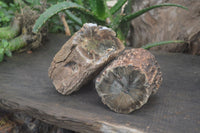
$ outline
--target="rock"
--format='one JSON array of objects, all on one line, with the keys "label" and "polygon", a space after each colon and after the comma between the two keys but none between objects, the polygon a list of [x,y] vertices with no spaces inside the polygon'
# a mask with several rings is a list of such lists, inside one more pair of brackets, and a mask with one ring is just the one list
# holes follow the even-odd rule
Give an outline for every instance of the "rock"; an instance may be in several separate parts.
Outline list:
[{"label": "rock", "polygon": [[106,27],[101,26],[97,26],[96,24],[87,23],[66,42],[60,50],[55,56],[53,60],[49,69],[49,76],[52,80],[55,87],[57,91],[64,95],[68,95],[77,90],[83,85],[98,74],[102,68],[118,55],[124,48],[124,46],[116,36],[116,33],[110,29]]},{"label": "rock", "polygon": [[96,89],[104,104],[105,104],[112,110],[119,113],[129,113],[143,106],[147,101],[150,95],[156,93],[162,81],[162,77],[161,73],[160,68],[155,58],[149,51],[140,48],[136,49],[125,50],[122,55],[121,55],[109,65],[103,71],[97,78],[95,84]]},{"label": "rock", "polygon": [[188,11],[181,8],[173,7],[165,7],[154,9],[135,19],[131,23],[131,29],[129,39],[130,45],[136,48],[151,43],[170,40],[183,40],[187,43],[177,44],[170,44],[159,46],[152,48],[152,50],[156,50],[172,52],[192,53],[193,54],[200,55],[200,42],[198,38],[200,38],[200,18],[199,14],[200,10],[200,1],[198,0],[150,0],[152,1],[146,0],[139,1],[134,1],[133,8],[133,12],[137,11],[150,6],[159,4],[168,3],[180,4],[188,8]]}]

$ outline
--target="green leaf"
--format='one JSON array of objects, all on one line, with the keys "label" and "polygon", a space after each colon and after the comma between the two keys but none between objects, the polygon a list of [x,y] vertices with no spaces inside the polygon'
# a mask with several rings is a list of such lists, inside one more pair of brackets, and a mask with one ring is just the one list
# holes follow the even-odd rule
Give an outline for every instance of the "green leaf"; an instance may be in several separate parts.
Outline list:
[{"label": "green leaf", "polygon": [[36,22],[33,28],[33,32],[36,33],[39,31],[39,30],[49,18],[53,16],[59,12],[65,10],[69,10],[69,9],[78,11],[84,14],[85,14],[90,17],[96,21],[100,23],[104,23],[105,22],[99,19],[88,10],[81,6],[75,3],[69,2],[62,2],[52,6],[43,13],[40,16],[36,21]]},{"label": "green leaf", "polygon": [[66,9],[66,14],[68,18],[75,22],[77,25],[82,26],[82,22],[80,18],[77,17],[69,11],[67,10]]},{"label": "green leaf", "polygon": [[4,48],[6,48],[9,44],[7,40],[3,39],[2,42]]},{"label": "green leaf", "polygon": [[179,7],[185,9],[189,9],[185,7],[180,5],[174,4],[172,4],[168,3],[170,4],[164,4],[156,5],[148,7],[136,12],[129,15],[124,16],[122,19],[121,23],[130,21],[130,20],[134,19],[139,16],[153,9],[161,7],[168,6]]},{"label": "green leaf", "polygon": [[40,0],[25,0],[31,3],[32,5],[33,6],[37,5],[41,5],[40,2]]},{"label": "green leaf", "polygon": [[180,40],[173,40],[169,41],[163,41],[150,44],[145,45],[140,48],[149,49],[153,47],[167,44],[174,43],[183,43],[186,41]]},{"label": "green leaf", "polygon": [[118,0],[118,2],[110,9],[110,13],[113,15],[114,14],[125,4],[127,0]]},{"label": "green leaf", "polygon": [[37,19],[35,24],[33,28],[33,32],[35,33],[39,32],[38,31],[50,17],[54,16],[54,15],[63,10],[66,10],[72,8],[70,9],[74,8],[78,9],[83,8],[83,7],[75,3],[69,2],[63,2],[56,4],[47,9],[44,13],[42,13],[38,19]]},{"label": "green leaf", "polygon": [[4,49],[0,48],[0,54],[4,53]]},{"label": "green leaf", "polygon": [[90,7],[92,12],[93,12],[95,15],[97,11],[96,10],[96,1],[98,0],[89,0]]},{"label": "green leaf", "polygon": [[0,49],[0,62],[2,62],[4,57],[4,50],[2,49]]},{"label": "green leaf", "polygon": [[7,4],[1,1],[0,2],[0,7],[7,8],[9,6]]},{"label": "green leaf", "polygon": [[124,45],[125,45],[125,37],[121,29],[119,29],[121,28],[117,29],[117,37],[121,40]]},{"label": "green leaf", "polygon": [[[128,33],[130,30],[131,21],[127,21],[129,22],[121,23],[120,24],[117,28],[120,29],[123,34],[124,38],[123,42],[124,41],[125,43],[125,40],[128,35]],[[128,0],[128,2],[125,7],[124,10],[123,14],[128,14],[132,13],[132,6],[134,3],[133,2],[135,1],[131,0]]]},{"label": "green leaf", "polygon": [[119,14],[117,14],[114,18],[111,24],[110,25],[111,28],[115,31],[117,31],[119,27],[120,21],[121,23],[122,16]]},{"label": "green leaf", "polygon": [[5,52],[6,56],[11,57],[12,57],[12,52],[8,49],[6,49]]},{"label": "green leaf", "polygon": [[73,1],[79,5],[82,5],[83,7],[83,3],[82,0],[75,0]]},{"label": "green leaf", "polygon": [[105,20],[108,15],[106,9],[107,11],[107,5],[105,0],[96,0],[96,16],[101,19],[104,20]]},{"label": "green leaf", "polygon": [[11,27],[9,26],[5,26],[7,27],[0,27],[0,31],[4,31],[3,32],[6,30],[10,30]]}]

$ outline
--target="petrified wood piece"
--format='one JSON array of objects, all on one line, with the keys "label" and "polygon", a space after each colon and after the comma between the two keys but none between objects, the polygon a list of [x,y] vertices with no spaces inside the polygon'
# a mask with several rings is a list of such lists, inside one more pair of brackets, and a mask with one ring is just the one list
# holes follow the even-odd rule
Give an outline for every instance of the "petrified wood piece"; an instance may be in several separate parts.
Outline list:
[{"label": "petrified wood piece", "polygon": [[84,26],[76,33],[65,43],[61,49],[55,56],[53,60],[49,69],[49,76],[53,81],[53,83],[56,88],[56,90],[62,94],[67,95],[77,90],[84,84],[92,78],[94,78],[96,74],[120,52],[124,49],[124,46],[119,40],[116,36],[115,32],[108,28],[95,25],[97,24],[84,24]]},{"label": "petrified wood piece", "polygon": [[125,50],[122,55],[121,55],[115,60],[97,77],[95,86],[98,93],[101,98],[103,103],[107,105],[110,109],[116,112],[123,113],[129,113],[136,109],[138,109],[144,105],[147,101],[149,97],[152,93],[156,93],[156,92],[161,84],[162,78],[161,72],[158,64],[154,57],[151,53],[146,50],[141,48],[135,49]]}]

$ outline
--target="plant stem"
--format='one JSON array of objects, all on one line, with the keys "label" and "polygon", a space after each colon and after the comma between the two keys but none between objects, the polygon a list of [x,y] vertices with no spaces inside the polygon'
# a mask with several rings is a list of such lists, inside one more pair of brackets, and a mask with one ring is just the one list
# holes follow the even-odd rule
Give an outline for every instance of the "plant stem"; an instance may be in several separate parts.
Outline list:
[{"label": "plant stem", "polygon": [[30,35],[21,35],[9,41],[9,44],[8,49],[11,51],[15,51],[20,49],[27,45],[31,42],[32,42],[33,39],[32,39]]},{"label": "plant stem", "polygon": [[125,45],[125,37],[123,33],[120,28],[118,29],[117,30],[117,37],[121,40],[124,45]]},{"label": "plant stem", "polygon": [[21,19],[17,18],[15,18],[12,25],[7,27],[4,27],[0,28],[0,39],[12,39],[13,38],[19,34],[21,29]]},{"label": "plant stem", "polygon": [[68,24],[65,18],[65,14],[61,14],[60,18],[61,16],[61,20],[65,28],[65,35],[67,36],[71,36],[71,32],[69,28]]}]

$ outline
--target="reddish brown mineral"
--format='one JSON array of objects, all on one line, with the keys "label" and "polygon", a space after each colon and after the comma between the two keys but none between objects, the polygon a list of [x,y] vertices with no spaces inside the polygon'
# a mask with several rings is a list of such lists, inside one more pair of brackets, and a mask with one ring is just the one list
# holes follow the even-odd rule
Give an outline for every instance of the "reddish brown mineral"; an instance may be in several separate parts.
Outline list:
[{"label": "reddish brown mineral", "polygon": [[160,68],[156,61],[154,56],[148,51],[141,48],[137,49],[125,50],[122,55],[121,55],[115,60],[100,74],[96,80],[95,86],[98,93],[101,98],[103,103],[107,105],[110,109],[116,112],[123,113],[129,113],[143,106],[147,101],[150,95],[156,93],[156,92],[161,84],[162,78]]}]

